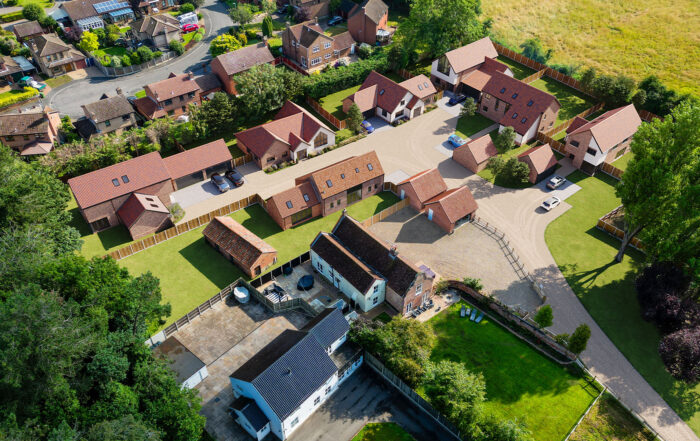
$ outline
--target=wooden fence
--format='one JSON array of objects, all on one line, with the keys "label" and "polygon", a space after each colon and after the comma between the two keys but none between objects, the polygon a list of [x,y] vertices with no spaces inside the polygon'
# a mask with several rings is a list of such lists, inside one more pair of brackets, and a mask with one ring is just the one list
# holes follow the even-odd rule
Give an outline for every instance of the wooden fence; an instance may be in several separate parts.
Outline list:
[{"label": "wooden fence", "polygon": [[566,156],[568,154],[565,149],[565,144],[561,142],[554,139],[542,132],[537,132],[536,136],[536,140],[541,142],[545,144],[549,144],[552,149]]},{"label": "wooden fence", "polygon": [[238,167],[243,165],[253,160],[252,155],[248,154],[246,154],[246,155],[234,158],[233,161],[233,165],[234,167]]},{"label": "wooden fence", "polygon": [[[623,206],[619,206],[599,219],[596,224],[596,227],[612,236],[621,240],[624,238],[624,231],[613,224],[610,219],[618,214],[623,208]],[[643,252],[644,248],[643,242],[636,237],[633,237],[629,244],[636,249]]]},{"label": "wooden fence", "polygon": [[347,128],[347,120],[340,120],[327,111],[315,100],[307,95],[306,101],[314,110],[322,116],[334,126],[339,130]]},{"label": "wooden fence", "polygon": [[545,75],[546,71],[545,69],[538,71],[531,75],[521,80],[524,83],[528,84],[533,82],[539,79],[543,76]]},{"label": "wooden fence", "polygon": [[[624,174],[624,171],[607,162],[604,162],[601,167],[600,170],[612,177],[618,180],[620,180],[622,175]],[[626,153],[629,154],[631,153]]]},{"label": "wooden fence", "polygon": [[637,111],[641,119],[647,122],[650,122],[654,120],[654,119],[658,119],[663,120],[663,118],[655,114],[643,109]]},{"label": "wooden fence", "polygon": [[574,117],[545,132],[548,135],[552,136],[562,131],[567,129],[573,122],[577,117],[584,118],[584,119],[590,115],[600,110],[604,107],[604,103],[601,102],[593,106],[578,114]]},{"label": "wooden fence", "polygon": [[408,206],[408,199],[404,199],[380,212],[365,220],[361,222],[363,226],[368,227],[383,220],[399,211],[400,210]]}]

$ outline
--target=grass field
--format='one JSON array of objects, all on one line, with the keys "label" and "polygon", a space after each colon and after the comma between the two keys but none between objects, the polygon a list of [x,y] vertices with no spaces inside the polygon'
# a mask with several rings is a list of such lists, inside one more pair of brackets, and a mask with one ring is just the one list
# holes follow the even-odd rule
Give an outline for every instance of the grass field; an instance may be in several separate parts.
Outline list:
[{"label": "grass field", "polygon": [[470,117],[463,117],[458,120],[456,130],[456,134],[462,138],[468,138],[480,131],[496,123],[495,122],[479,114],[476,114]]},{"label": "grass field", "polygon": [[634,156],[630,151],[619,158],[615,160],[612,164],[613,165],[618,168],[624,171],[625,171],[630,161],[633,157]]},{"label": "grass field", "polygon": [[68,75],[62,75],[57,77],[49,78],[44,81],[49,87],[54,88],[72,81],[74,79]]},{"label": "grass field", "polygon": [[97,57],[102,58],[108,55],[110,56],[116,56],[120,57],[127,54],[127,50],[122,47],[108,47],[104,48],[100,48],[92,53]]},{"label": "grass field", "polygon": [[460,362],[469,370],[483,374],[486,387],[485,411],[493,413],[498,419],[516,419],[525,423],[536,441],[559,441],[563,439],[599,393],[597,389],[589,384],[582,378],[578,378],[487,318],[479,324],[459,317],[462,301],[434,317],[428,321],[437,335],[437,343],[431,355],[432,360],[437,361],[445,359]]},{"label": "grass field", "polygon": [[[227,260],[203,240],[202,231],[204,227],[200,227],[119,261],[120,265],[130,270],[131,274],[136,275],[150,271],[160,279],[164,302],[169,302],[172,306],[172,313],[166,326],[209,298],[221,289],[243,275],[240,269]],[[305,223],[297,227],[283,231],[278,226],[259,205],[254,205],[234,213],[230,216],[268,243],[278,251],[278,266],[308,250],[311,242],[318,232],[330,230],[340,216],[340,212]],[[352,205],[348,209],[349,214],[359,220],[364,220],[397,202],[398,198],[390,192],[383,192]]]},{"label": "grass field", "polygon": [[341,120],[345,119],[346,115],[343,111],[342,101],[350,95],[357,91],[360,87],[360,84],[323,97],[319,102],[323,109],[327,111],[337,118]]},{"label": "grass field", "polygon": [[604,73],[623,73],[639,80],[654,72],[667,84],[682,91],[700,94],[700,4],[697,0],[657,0],[653,2],[642,0],[555,0],[537,3],[530,3],[517,0],[491,0],[483,3],[484,16],[493,18],[493,34],[499,39],[516,48],[528,38],[538,37],[545,47],[553,49],[554,54],[550,62],[592,66]]},{"label": "grass field", "polygon": [[614,263],[614,257],[621,242],[594,228],[598,218],[620,205],[620,201],[615,195],[614,188],[615,180],[601,173],[594,177],[589,177],[580,172],[575,172],[566,178],[583,188],[566,200],[573,207],[548,225],[545,235],[546,242],[554,258],[569,284],[588,311],[605,333],[646,380],[696,433],[700,434],[700,383],[692,386],[676,380],[666,371],[657,351],[660,335],[655,327],[642,319],[633,283],[639,266],[643,263],[644,257],[640,252],[629,250],[622,263]]},{"label": "grass field", "polygon": [[399,426],[398,424],[390,422],[391,423],[367,423],[359,433],[353,437],[351,441],[416,441],[413,437]]},{"label": "grass field", "polygon": [[597,441],[601,440],[610,441],[650,441],[654,440],[654,436],[647,430],[627,411],[611,396],[606,393],[596,403],[570,438],[570,441]]},{"label": "grass field", "polygon": [[342,23],[328,28],[324,31],[324,34],[332,37],[340,34],[349,30],[346,23]]},{"label": "grass field", "polygon": [[585,95],[563,84],[548,77],[543,77],[529,84],[539,89],[547,92],[555,96],[561,104],[557,119],[554,125],[556,126],[572,118],[593,106],[595,102]]}]

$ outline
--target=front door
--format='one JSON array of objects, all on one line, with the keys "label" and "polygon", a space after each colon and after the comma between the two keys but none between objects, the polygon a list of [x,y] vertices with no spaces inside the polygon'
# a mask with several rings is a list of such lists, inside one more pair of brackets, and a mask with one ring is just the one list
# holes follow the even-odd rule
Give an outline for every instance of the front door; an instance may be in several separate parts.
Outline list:
[{"label": "front door", "polygon": [[307,151],[308,150],[304,149],[297,152],[297,158],[298,160],[305,159],[307,156]]},{"label": "front door", "polygon": [[433,217],[433,211],[432,209],[428,209],[428,220],[432,221]]}]

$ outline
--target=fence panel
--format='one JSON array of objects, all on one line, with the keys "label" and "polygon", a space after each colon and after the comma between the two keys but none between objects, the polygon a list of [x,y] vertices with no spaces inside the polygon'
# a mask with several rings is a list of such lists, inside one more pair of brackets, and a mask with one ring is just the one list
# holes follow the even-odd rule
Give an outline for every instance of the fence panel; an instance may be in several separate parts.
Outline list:
[{"label": "fence panel", "polygon": [[[623,209],[623,206],[620,206],[601,217],[596,224],[596,228],[597,228],[615,238],[622,240],[624,237],[624,231],[613,224],[610,220],[613,216],[617,215],[619,211]],[[640,251],[644,252],[644,243],[636,237],[633,237],[630,242],[630,246]]]},{"label": "fence panel", "polygon": [[307,95],[306,101],[313,109],[338,129],[343,129],[347,127],[347,120],[340,120],[327,111],[315,100]]},{"label": "fence panel", "polygon": [[521,80],[523,82],[527,84],[528,84],[535,81],[543,76],[546,72],[546,70],[541,70]]}]

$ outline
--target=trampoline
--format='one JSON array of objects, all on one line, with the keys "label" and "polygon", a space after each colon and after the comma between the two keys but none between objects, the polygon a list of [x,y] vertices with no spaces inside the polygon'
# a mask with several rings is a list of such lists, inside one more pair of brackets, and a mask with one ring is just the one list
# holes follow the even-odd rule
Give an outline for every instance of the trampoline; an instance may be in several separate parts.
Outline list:
[{"label": "trampoline", "polygon": [[310,289],[313,288],[314,283],[314,279],[312,275],[306,275],[302,277],[298,281],[297,285],[297,289],[301,290],[305,290],[305,291]]}]

